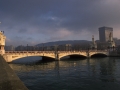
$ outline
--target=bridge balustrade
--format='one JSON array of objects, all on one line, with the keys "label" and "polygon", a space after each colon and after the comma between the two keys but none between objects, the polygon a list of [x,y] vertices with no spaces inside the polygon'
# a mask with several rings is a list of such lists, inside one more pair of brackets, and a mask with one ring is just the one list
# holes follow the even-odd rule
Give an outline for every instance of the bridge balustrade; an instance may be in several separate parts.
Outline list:
[{"label": "bridge balustrade", "polygon": [[79,53],[92,52],[109,52],[106,50],[81,50],[77,51],[75,50],[71,50],[69,51],[7,51],[4,53],[9,54],[40,54],[44,53],[49,54],[54,54],[55,52],[60,53]]},{"label": "bridge balustrade", "polygon": [[32,53],[30,54],[34,53],[32,54],[39,53],[55,53],[55,51],[7,51],[4,53],[8,54],[12,54],[13,52],[13,54],[24,53],[22,54],[27,53]]}]

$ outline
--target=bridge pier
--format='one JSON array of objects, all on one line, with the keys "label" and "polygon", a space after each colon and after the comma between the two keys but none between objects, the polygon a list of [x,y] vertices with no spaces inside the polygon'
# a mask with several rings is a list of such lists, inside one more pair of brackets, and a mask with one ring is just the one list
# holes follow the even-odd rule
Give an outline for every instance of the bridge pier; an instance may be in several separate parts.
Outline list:
[{"label": "bridge pier", "polygon": [[87,54],[87,58],[88,58],[92,57],[90,56],[90,52],[88,51],[85,53]]},{"label": "bridge pier", "polygon": [[59,60],[58,61],[60,60],[59,55],[59,53],[55,53],[55,60]]}]

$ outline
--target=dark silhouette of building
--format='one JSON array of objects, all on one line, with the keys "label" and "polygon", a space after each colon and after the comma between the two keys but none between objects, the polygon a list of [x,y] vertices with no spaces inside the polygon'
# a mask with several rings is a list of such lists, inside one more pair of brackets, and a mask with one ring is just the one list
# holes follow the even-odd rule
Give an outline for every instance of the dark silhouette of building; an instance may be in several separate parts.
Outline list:
[{"label": "dark silhouette of building", "polygon": [[16,48],[12,45],[8,46],[5,46],[5,51],[14,51],[15,49]]},{"label": "dark silhouette of building", "polygon": [[109,41],[109,35],[111,34],[112,39],[113,37],[113,28],[111,27],[100,27],[99,30],[99,38],[100,42],[105,42]]}]

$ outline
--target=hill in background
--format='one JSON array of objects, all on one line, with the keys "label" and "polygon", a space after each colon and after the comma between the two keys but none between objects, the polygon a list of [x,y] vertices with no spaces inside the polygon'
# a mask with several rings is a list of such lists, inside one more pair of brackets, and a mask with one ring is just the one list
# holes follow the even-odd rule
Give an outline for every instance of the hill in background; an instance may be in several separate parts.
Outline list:
[{"label": "hill in background", "polygon": [[44,46],[48,46],[61,45],[69,44],[73,45],[78,44],[88,44],[86,45],[90,44],[91,41],[83,40],[68,40],[64,41],[60,41],[50,42],[37,44],[36,46],[43,46],[44,43]]}]

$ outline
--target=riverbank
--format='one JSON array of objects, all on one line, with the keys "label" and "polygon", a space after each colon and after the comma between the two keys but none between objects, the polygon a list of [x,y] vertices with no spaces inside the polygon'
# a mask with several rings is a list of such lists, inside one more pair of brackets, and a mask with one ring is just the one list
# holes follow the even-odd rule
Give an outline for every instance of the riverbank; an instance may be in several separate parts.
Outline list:
[{"label": "riverbank", "polygon": [[4,57],[0,56],[0,90],[29,90],[27,88],[15,73],[6,62],[3,58]]}]

